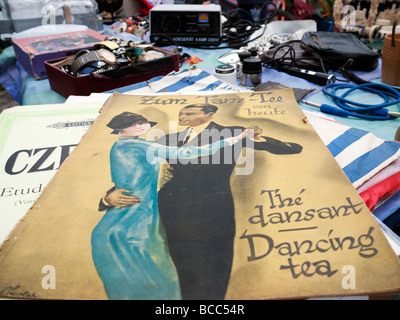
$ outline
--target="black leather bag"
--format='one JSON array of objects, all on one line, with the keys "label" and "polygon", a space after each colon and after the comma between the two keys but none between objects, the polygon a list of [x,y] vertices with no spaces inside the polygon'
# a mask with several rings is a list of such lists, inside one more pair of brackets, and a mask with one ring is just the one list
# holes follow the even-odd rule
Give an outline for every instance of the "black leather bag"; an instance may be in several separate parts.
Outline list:
[{"label": "black leather bag", "polygon": [[356,37],[349,33],[324,32],[321,31],[317,32],[306,32],[301,39],[301,45],[303,49],[321,58],[326,66],[331,70],[347,69],[365,71],[370,71],[375,69],[378,65],[379,54],[366,46]]}]

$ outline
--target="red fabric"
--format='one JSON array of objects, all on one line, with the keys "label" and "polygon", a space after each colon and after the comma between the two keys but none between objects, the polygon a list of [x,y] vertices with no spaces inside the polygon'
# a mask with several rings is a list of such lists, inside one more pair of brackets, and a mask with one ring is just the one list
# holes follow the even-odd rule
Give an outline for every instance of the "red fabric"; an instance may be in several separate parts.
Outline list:
[{"label": "red fabric", "polygon": [[149,14],[149,9],[145,8],[142,8],[138,10],[138,14],[144,16],[148,16]]},{"label": "red fabric", "polygon": [[370,210],[371,212],[379,200],[385,198],[389,196],[395,192],[400,189],[400,172],[399,172],[376,184],[370,188],[360,193],[361,198],[362,198]]},{"label": "red fabric", "polygon": [[315,8],[310,5],[300,0],[295,0],[293,4],[293,6],[291,10],[292,14],[298,19],[300,20],[309,19],[312,17],[312,12],[314,9]]},{"label": "red fabric", "polygon": [[154,7],[154,3],[153,5],[150,1],[146,0],[141,0],[146,6],[149,10]]},{"label": "red fabric", "polygon": [[147,8],[148,9],[144,8],[139,10],[138,13],[142,14],[143,15],[148,16],[149,14],[150,8],[151,10],[154,6],[154,4],[153,4],[148,0],[141,0],[141,1]]}]

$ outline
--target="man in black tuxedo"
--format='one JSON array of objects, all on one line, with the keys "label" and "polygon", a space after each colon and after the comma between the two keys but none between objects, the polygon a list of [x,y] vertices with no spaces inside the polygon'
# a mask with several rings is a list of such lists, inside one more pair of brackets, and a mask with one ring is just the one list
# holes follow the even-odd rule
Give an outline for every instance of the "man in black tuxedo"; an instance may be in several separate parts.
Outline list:
[{"label": "man in black tuxedo", "polygon": [[[167,159],[170,167],[171,179],[165,183],[158,193],[159,212],[166,234],[170,254],[177,270],[183,299],[224,299],[229,280],[233,258],[233,250],[235,230],[234,207],[232,193],[230,187],[230,179],[243,147],[266,151],[276,154],[295,154],[301,152],[302,147],[295,143],[287,143],[268,137],[260,136],[261,132],[260,128],[254,128],[254,140],[245,139],[240,148],[236,145],[225,147],[212,156],[202,157],[184,161],[173,159]],[[211,121],[218,108],[212,105],[188,105],[179,112],[179,124],[188,128],[178,133],[169,134],[159,139],[158,143],[173,146],[191,145],[196,146],[206,145],[221,139],[235,136],[246,128],[235,126],[225,127]],[[141,200],[133,196],[123,195],[122,190],[113,190],[104,198],[109,204],[122,206],[131,205]]]}]

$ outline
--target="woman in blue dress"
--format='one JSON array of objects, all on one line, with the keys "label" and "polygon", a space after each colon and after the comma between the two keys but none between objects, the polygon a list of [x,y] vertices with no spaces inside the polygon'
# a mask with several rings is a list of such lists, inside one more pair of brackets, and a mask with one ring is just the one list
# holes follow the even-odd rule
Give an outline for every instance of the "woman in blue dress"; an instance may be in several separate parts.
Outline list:
[{"label": "woman in blue dress", "polygon": [[140,197],[140,202],[133,206],[127,207],[113,207],[108,210],[94,229],[92,233],[92,257],[98,273],[103,282],[107,295],[110,299],[159,300],[181,299],[178,277],[175,268],[174,264],[169,255],[167,243],[158,211],[158,195],[157,190],[160,167],[163,158],[187,159],[212,154],[225,146],[233,144],[247,135],[245,130],[240,136],[221,140],[209,145],[198,147],[168,147],[154,142],[141,139],[155,123],[147,120],[143,116],[129,112],[125,112],[113,118],[107,126],[115,130],[111,133],[119,134],[119,140],[115,142],[110,152],[111,175],[116,188],[129,190],[136,196]]}]

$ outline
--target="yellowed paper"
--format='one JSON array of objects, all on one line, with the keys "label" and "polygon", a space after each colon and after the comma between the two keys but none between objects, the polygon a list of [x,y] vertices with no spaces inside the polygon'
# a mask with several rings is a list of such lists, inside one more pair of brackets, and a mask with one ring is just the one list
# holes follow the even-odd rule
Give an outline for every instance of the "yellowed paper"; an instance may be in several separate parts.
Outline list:
[{"label": "yellowed paper", "polygon": [[[268,92],[256,92],[219,95],[134,96],[115,94],[106,102],[101,113],[29,212],[0,250],[0,294],[5,297],[59,299],[214,299],[286,299],[331,296],[359,295],[399,291],[400,285],[400,264],[373,217],[324,144],[310,125],[296,102],[290,89]],[[188,128],[184,119],[187,105],[212,104],[218,109],[196,134],[200,137],[211,123],[230,129],[218,135],[218,142],[232,133],[236,140],[225,139],[233,153],[223,159],[204,155],[187,159],[171,158],[174,151],[187,156],[198,150],[185,146],[167,150],[158,145],[173,146],[172,139]],[[113,153],[112,148],[122,138],[108,126],[114,118],[126,112],[144,117],[151,127],[145,136],[139,136],[141,146],[150,146],[146,160],[148,176],[157,176],[158,198],[145,202],[146,195],[141,193],[152,181],[146,179],[134,180],[139,170],[137,139],[131,143],[122,141],[133,162],[114,164],[124,156]],[[124,177],[134,188],[141,184],[135,195],[141,198],[140,208],[147,204],[147,219],[138,220],[139,211],[122,214],[120,209],[98,210],[99,202],[118,181],[111,171],[125,172]],[[180,186],[172,199],[165,191],[171,181],[179,179]],[[232,173],[225,182],[225,163],[234,158]],[[211,143],[198,139],[190,145]],[[167,134],[170,138],[169,144],[160,142]],[[121,220],[112,225],[115,215],[121,215]],[[228,150],[225,144],[215,153]],[[239,135],[248,127],[246,138]],[[175,226],[186,226],[187,230],[179,230]],[[186,176],[179,176],[181,168]]]}]

